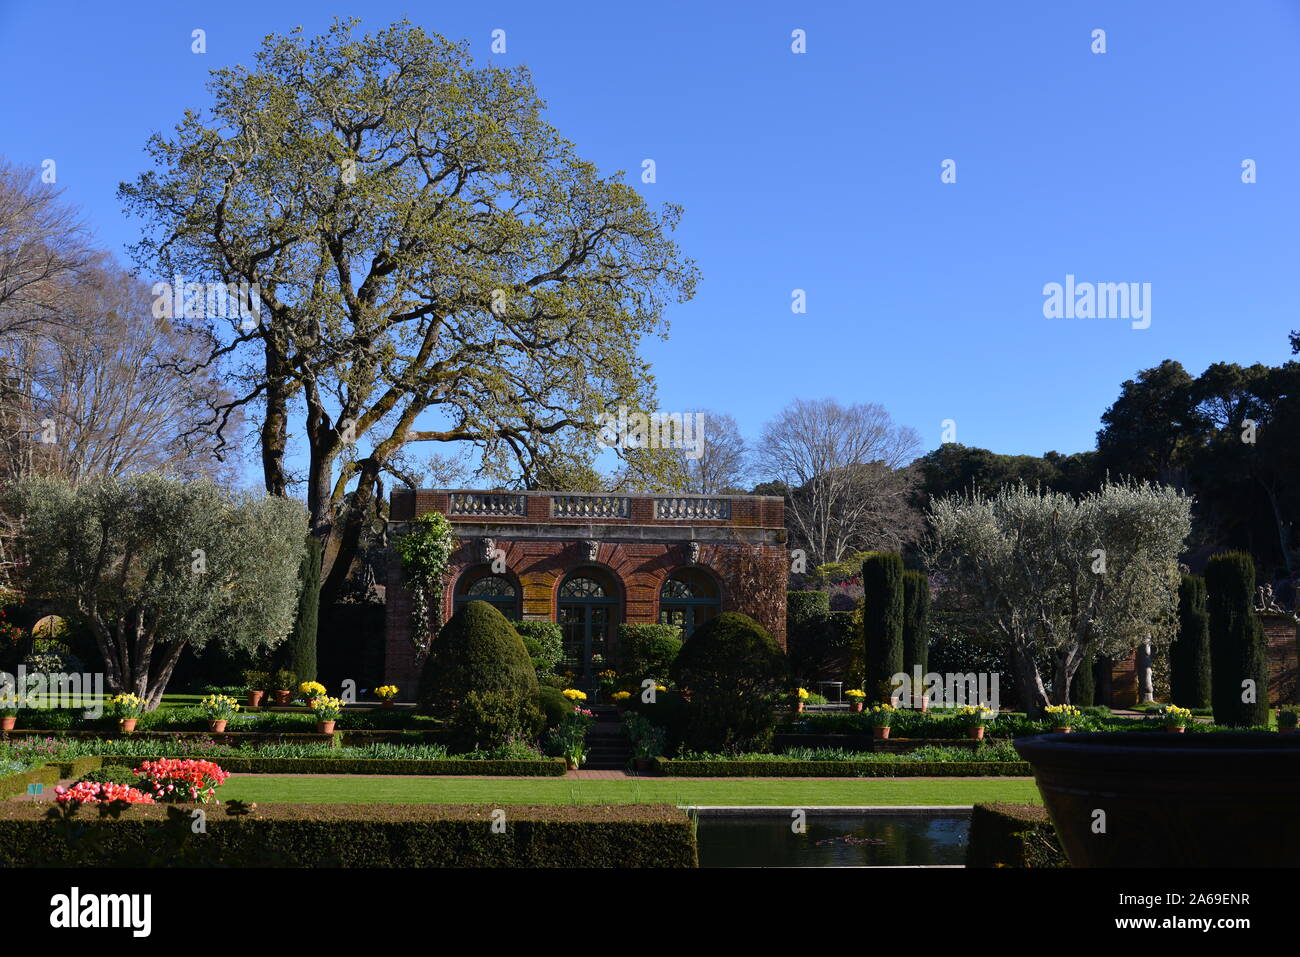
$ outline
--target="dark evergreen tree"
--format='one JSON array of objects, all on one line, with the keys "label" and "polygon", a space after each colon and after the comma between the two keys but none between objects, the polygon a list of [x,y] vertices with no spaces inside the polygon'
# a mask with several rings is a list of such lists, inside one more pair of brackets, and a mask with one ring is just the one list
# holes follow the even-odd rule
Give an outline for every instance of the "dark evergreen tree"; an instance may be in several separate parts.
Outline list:
[{"label": "dark evergreen tree", "polygon": [[864,590],[863,631],[867,694],[878,700],[887,700],[887,688],[893,677],[903,670],[904,658],[903,624],[904,620],[903,584],[904,567],[901,554],[887,552],[873,552],[864,560],[862,581]]},{"label": "dark evergreen tree", "polygon": [[[1208,561],[1205,575],[1211,656],[1212,703],[1215,723],[1238,726],[1265,725],[1268,715],[1266,662],[1262,627],[1253,609],[1253,596],[1256,580],[1254,562],[1248,554],[1240,552],[1217,554]],[[1247,680],[1254,683],[1253,701],[1243,701],[1247,695]]]},{"label": "dark evergreen tree", "polygon": [[317,677],[317,638],[321,580],[320,576],[322,559],[322,539],[315,535],[308,535],[299,575],[300,587],[297,615],[288,644],[287,668],[295,674],[299,682],[315,681]]},{"label": "dark evergreen tree", "polygon": [[928,577],[920,571],[906,571],[903,576],[903,593],[904,615],[903,623],[904,669],[910,676],[918,665],[923,676],[928,670],[929,613],[931,598]]},{"label": "dark evergreen tree", "polygon": [[1212,678],[1210,640],[1205,579],[1185,574],[1181,580],[1179,594],[1179,630],[1177,638],[1170,647],[1170,680],[1173,703],[1186,708],[1209,708],[1212,700]]}]

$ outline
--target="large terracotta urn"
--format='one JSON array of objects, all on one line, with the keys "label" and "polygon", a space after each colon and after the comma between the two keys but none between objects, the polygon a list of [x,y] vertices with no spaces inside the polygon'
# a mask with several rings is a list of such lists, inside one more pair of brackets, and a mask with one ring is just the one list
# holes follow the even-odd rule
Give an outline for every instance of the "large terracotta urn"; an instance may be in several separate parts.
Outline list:
[{"label": "large terracotta urn", "polygon": [[1016,751],[1031,765],[1039,790],[1071,864],[1076,867],[1296,867],[1300,856],[1300,739],[1259,732],[1177,734],[1113,732],[1101,733],[1046,734],[1015,740]]}]

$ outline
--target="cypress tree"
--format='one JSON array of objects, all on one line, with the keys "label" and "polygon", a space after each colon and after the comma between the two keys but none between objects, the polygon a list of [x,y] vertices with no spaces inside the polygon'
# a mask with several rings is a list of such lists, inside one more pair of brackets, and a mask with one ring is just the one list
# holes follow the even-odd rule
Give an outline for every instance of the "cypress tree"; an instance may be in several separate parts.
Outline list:
[{"label": "cypress tree", "polygon": [[903,577],[903,598],[904,610],[903,631],[904,653],[904,671],[911,675],[918,664],[923,675],[928,671],[928,653],[930,594],[928,576],[918,571],[905,571]]},{"label": "cypress tree", "polygon": [[320,576],[322,557],[322,542],[320,536],[308,535],[299,574],[300,584],[298,610],[289,641],[288,667],[296,676],[299,682],[315,681],[317,677],[317,637],[320,594]]},{"label": "cypress tree", "polygon": [[[1255,566],[1250,556],[1240,551],[1213,556],[1207,565],[1205,575],[1211,658],[1212,703],[1215,723],[1238,726],[1262,725],[1267,723],[1268,707],[1263,631],[1253,609],[1253,594],[1255,586]],[[1244,682],[1249,679],[1255,682],[1255,701],[1243,702]]]},{"label": "cypress tree", "polygon": [[1183,575],[1179,591],[1179,629],[1177,638],[1170,647],[1170,678],[1173,703],[1186,708],[1207,708],[1211,706],[1212,697],[1210,640],[1205,579],[1190,575]]},{"label": "cypress tree", "polygon": [[903,561],[899,553],[871,552],[864,561],[862,578],[864,593],[863,625],[866,668],[866,691],[880,700],[887,700],[886,688],[895,674],[903,670],[904,657],[903,634]]}]

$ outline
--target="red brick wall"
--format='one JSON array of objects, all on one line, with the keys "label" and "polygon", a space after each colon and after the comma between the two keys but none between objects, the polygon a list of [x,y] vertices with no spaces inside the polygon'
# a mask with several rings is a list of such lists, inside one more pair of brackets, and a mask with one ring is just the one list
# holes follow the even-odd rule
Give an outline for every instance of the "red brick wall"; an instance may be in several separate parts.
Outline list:
[{"label": "red brick wall", "polygon": [[1260,615],[1265,637],[1269,701],[1271,705],[1289,704],[1297,701],[1297,653],[1296,624],[1289,616]]},{"label": "red brick wall", "polygon": [[[783,501],[773,497],[730,497],[729,520],[663,520],[654,516],[654,496],[631,496],[628,518],[552,518],[548,494],[528,494],[526,515],[449,517],[456,531],[472,525],[477,532],[460,539],[452,558],[443,603],[443,620],[451,615],[457,583],[464,572],[483,566],[481,538],[491,536],[495,548],[504,551],[507,572],[521,587],[524,618],[555,621],[558,589],[565,576],[579,567],[597,566],[619,583],[620,622],[658,622],[660,588],[673,571],[690,566],[689,543],[698,540],[698,556],[693,566],[708,571],[718,583],[722,611],[741,611],[761,621],[784,648],[787,553],[784,544]],[[402,581],[400,562],[393,556],[387,586],[385,681],[414,690],[419,678],[409,627],[410,596]],[[393,492],[391,514],[394,521],[405,521],[434,510],[449,514],[451,491]],[[732,570],[744,556],[762,557],[765,599],[743,592]],[[585,541],[600,542],[595,562],[589,561]],[[736,528],[738,541],[726,540],[726,528]]]}]

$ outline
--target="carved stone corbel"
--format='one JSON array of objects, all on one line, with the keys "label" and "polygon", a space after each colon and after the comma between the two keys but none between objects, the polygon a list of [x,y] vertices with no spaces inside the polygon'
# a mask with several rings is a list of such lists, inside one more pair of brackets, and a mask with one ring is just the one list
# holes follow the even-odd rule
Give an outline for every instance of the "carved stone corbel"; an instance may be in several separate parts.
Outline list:
[{"label": "carved stone corbel", "polygon": [[583,553],[587,562],[596,562],[598,558],[600,543],[595,540],[584,540],[582,544]]}]

